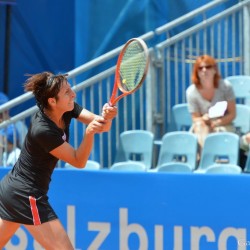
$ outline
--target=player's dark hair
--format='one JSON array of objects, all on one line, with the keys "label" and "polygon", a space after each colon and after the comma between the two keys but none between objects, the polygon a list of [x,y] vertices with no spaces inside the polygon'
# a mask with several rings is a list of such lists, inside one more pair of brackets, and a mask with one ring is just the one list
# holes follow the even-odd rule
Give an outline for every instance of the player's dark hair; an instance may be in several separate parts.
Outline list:
[{"label": "player's dark hair", "polygon": [[36,74],[30,75],[32,74],[27,74],[27,76],[31,76],[25,81],[24,88],[26,92],[30,91],[34,94],[37,104],[37,105],[42,111],[44,108],[48,109],[50,108],[48,104],[48,99],[51,98],[57,98],[59,92],[63,83],[63,82],[68,79],[66,78],[67,74],[54,75],[53,73],[49,72],[44,72]]}]

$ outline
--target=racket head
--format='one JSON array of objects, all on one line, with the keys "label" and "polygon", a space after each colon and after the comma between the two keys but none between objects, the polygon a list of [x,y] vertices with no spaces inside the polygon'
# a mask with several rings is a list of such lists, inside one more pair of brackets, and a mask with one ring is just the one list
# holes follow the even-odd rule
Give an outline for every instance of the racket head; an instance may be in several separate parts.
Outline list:
[{"label": "racket head", "polygon": [[130,94],[136,91],[141,85],[145,79],[148,70],[149,62],[149,55],[148,48],[146,44],[142,39],[138,38],[132,38],[127,42],[121,51],[118,58],[116,70],[116,83],[120,91],[126,95]]}]

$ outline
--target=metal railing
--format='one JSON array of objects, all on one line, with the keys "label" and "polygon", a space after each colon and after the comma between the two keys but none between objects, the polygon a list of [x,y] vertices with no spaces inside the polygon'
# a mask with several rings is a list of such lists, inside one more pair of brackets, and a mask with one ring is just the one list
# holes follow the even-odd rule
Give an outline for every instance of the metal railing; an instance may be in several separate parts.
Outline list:
[{"label": "metal railing", "polygon": [[[237,4],[229,8],[211,15],[209,10],[221,4],[226,0],[215,0],[171,22],[141,36],[150,46],[150,69],[144,84],[137,92],[118,101],[118,117],[114,120],[111,132],[95,136],[95,145],[90,158],[99,161],[103,167],[109,167],[114,161],[119,142],[119,136],[122,131],[133,129],[143,129],[151,131],[155,134],[155,138],[161,138],[163,134],[173,129],[171,109],[174,104],[185,102],[185,90],[191,83],[192,64],[198,55],[207,53],[217,58],[222,77],[238,74],[250,74],[250,45],[249,18],[250,0],[241,1]],[[113,86],[116,60],[122,46],[115,49],[68,72],[70,81],[77,95],[77,102],[94,113],[101,113],[102,105],[109,100]],[[38,108],[34,106],[29,108],[24,103],[33,98],[31,93],[26,93],[0,106],[0,112],[12,109],[19,105],[23,105],[26,110],[1,123],[0,129],[21,120],[27,122]],[[71,126],[72,143],[76,148],[81,141],[85,127],[74,121]],[[176,33],[175,29],[181,25],[185,28],[181,31]],[[196,18],[201,18],[199,23],[189,22]],[[156,45],[153,41],[160,41]]]}]

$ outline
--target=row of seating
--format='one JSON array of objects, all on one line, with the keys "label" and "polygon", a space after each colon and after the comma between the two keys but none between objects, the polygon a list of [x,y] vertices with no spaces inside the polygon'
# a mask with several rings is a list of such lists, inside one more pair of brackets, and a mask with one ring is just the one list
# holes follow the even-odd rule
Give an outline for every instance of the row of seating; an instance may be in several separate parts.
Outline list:
[{"label": "row of seating", "polygon": [[[239,137],[237,134],[228,132],[212,133],[207,136],[205,140],[204,147],[200,156],[200,161],[197,160],[198,146],[198,141],[196,135],[187,131],[175,131],[166,133],[162,138],[161,144],[156,166],[154,169],[152,166],[152,162],[154,151],[154,136],[152,132],[144,130],[131,130],[120,133],[120,145],[118,154],[124,156],[117,160],[109,169],[120,169],[150,171],[158,171],[162,166],[165,172],[168,169],[172,171],[178,169],[187,172],[206,172],[209,167],[219,164],[225,166],[233,165],[238,166],[239,158]],[[101,167],[99,163],[89,160],[85,169],[100,169]],[[249,164],[245,167],[244,172],[250,172]],[[67,163],[64,168],[70,167]]]},{"label": "row of seating", "polygon": [[[156,166],[156,169],[164,164],[176,162],[185,164],[193,171],[202,172],[213,164],[229,164],[238,165],[239,161],[239,142],[240,138],[237,134],[229,132],[212,133],[207,136],[204,145],[199,161],[197,160],[198,146],[198,141],[196,135],[187,131],[175,131],[166,133],[162,138],[160,149]],[[121,133],[120,138],[119,156],[123,152],[123,158],[116,160],[116,162],[135,161],[139,161],[143,163],[148,171],[152,168],[152,163],[154,139],[153,133],[149,131],[139,130],[132,130]],[[249,171],[249,167],[245,166],[245,171]]]},{"label": "row of seating", "polygon": [[[125,162],[121,162],[115,163],[108,169],[112,171],[141,172],[156,172],[179,173],[192,173],[194,172],[188,164],[180,162],[173,162],[165,163],[156,168],[151,170],[147,170],[145,164],[141,162],[135,161],[123,161]],[[203,173],[216,174],[220,173],[233,174],[238,174],[242,173],[242,169],[238,166],[233,164],[213,164],[204,170]],[[85,170],[94,170],[94,171],[102,169],[100,164],[98,162],[91,160],[89,160],[86,165],[84,169]],[[77,169],[66,163],[65,168],[66,169]]]},{"label": "row of seating", "polygon": [[[153,170],[149,170],[148,172],[157,172],[178,173],[195,173],[188,164],[183,163],[179,162],[169,162],[171,163],[166,163],[161,165]],[[242,173],[242,169],[237,165],[231,164],[213,164],[205,169],[202,173],[216,174],[220,173],[227,174],[240,174]],[[111,166],[110,170],[119,171],[147,172],[147,170],[144,164],[140,162],[130,161],[126,161],[128,162],[122,162],[116,163]]]}]

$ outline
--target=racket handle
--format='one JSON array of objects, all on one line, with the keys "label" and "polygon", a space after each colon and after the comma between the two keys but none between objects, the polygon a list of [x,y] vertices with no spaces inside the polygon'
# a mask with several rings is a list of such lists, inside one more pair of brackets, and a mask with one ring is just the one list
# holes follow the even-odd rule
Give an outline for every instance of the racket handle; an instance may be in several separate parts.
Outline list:
[{"label": "racket handle", "polygon": [[112,107],[116,104],[114,102],[113,104],[110,100],[108,104],[111,108]]}]

